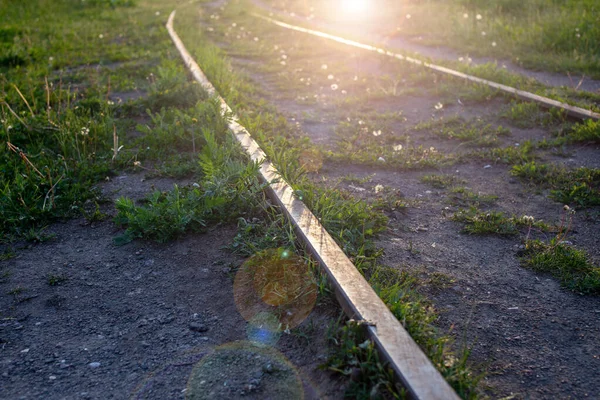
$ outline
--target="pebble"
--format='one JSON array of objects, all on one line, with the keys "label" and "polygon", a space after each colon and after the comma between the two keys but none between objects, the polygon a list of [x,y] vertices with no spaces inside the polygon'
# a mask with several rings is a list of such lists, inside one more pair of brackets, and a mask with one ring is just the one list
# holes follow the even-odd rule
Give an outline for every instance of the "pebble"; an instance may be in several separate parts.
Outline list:
[{"label": "pebble", "polygon": [[272,373],[274,369],[273,370],[273,365],[270,363],[266,364],[265,364],[262,369],[264,373]]},{"label": "pebble", "polygon": [[493,167],[490,165],[486,165],[485,164],[484,169],[489,169]]},{"label": "pebble", "polygon": [[92,362],[88,364],[89,367],[93,369],[99,368],[101,365],[101,363],[99,362]]},{"label": "pebble", "polygon": [[204,332],[208,331],[208,327],[201,323],[193,322],[189,324],[189,329],[196,332]]}]

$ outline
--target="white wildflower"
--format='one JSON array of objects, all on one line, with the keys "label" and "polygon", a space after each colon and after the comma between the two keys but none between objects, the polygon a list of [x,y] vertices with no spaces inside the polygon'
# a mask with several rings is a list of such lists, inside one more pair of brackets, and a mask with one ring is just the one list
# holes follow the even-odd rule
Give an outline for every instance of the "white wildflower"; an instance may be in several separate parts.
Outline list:
[{"label": "white wildflower", "polygon": [[382,134],[381,130],[376,130],[378,131],[374,131],[372,132],[373,136],[377,137],[381,135]]}]

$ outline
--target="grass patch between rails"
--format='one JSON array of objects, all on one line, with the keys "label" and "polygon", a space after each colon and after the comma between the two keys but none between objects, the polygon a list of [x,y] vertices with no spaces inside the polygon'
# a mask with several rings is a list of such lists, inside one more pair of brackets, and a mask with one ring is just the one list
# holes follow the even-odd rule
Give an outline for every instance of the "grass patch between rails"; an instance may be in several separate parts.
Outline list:
[{"label": "grass patch between rails", "polygon": [[515,216],[506,216],[503,212],[495,211],[491,211],[487,212],[479,210],[474,205],[468,209],[464,209],[459,211],[452,216],[452,220],[465,224],[463,231],[470,234],[494,234],[506,236],[515,235],[519,233],[527,227],[530,231],[533,227],[544,232],[553,230],[554,228],[540,220],[534,221],[532,217],[526,216],[519,217]]},{"label": "grass patch between rails", "polygon": [[456,139],[470,146],[487,147],[494,147],[498,145],[498,136],[508,136],[511,134],[509,129],[499,126],[495,128],[490,124],[486,124],[481,120],[467,121],[460,117],[452,117],[447,119],[442,119],[418,124],[414,129],[423,131],[424,130],[429,131],[442,138],[449,139]]},{"label": "grass patch between rails", "polygon": [[471,206],[478,207],[481,205],[490,205],[494,203],[499,197],[495,195],[489,195],[480,193],[476,193],[464,187],[458,187],[451,190],[448,196],[448,201],[453,205],[461,207]]},{"label": "grass patch between rails", "polygon": [[432,187],[442,189],[450,187],[458,184],[465,183],[464,180],[453,175],[443,174],[432,174],[430,175],[425,175],[420,178],[421,182],[428,184]]},{"label": "grass patch between rails", "polygon": [[536,271],[549,273],[560,281],[561,285],[568,289],[583,294],[600,295],[600,268],[592,263],[585,251],[578,249],[564,242],[554,239],[547,243],[537,240],[527,242],[525,251],[521,259],[523,265]]},{"label": "grass patch between rails", "polygon": [[539,164],[533,161],[527,163],[516,165],[512,167],[511,174],[520,178],[525,181],[544,187],[551,189],[550,193],[550,197],[556,201],[566,204],[574,205],[583,208],[600,205],[600,170],[582,167],[570,170],[564,167],[551,164]]}]

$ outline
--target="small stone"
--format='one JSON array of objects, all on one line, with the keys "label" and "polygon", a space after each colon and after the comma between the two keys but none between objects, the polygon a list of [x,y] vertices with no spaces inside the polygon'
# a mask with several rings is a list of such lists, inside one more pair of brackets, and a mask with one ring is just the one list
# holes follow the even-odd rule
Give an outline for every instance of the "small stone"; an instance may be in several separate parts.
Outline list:
[{"label": "small stone", "polygon": [[49,378],[51,380],[55,380],[58,378],[56,376],[52,375],[50,375]]},{"label": "small stone", "polygon": [[490,165],[486,165],[485,164],[484,169],[490,169],[493,167]]},{"label": "small stone", "polygon": [[193,322],[189,324],[189,329],[196,332],[204,332],[208,331],[209,328],[205,325],[201,323]]},{"label": "small stone", "polygon": [[384,162],[385,164],[386,160],[382,157],[379,157],[377,161],[380,162]]},{"label": "small stone", "polygon": [[262,369],[264,373],[272,373],[274,369],[273,370],[273,365],[270,363],[266,364],[265,364]]},{"label": "small stone", "polygon": [[89,367],[93,369],[99,368],[101,365],[101,363],[99,362],[92,362],[88,364]]}]

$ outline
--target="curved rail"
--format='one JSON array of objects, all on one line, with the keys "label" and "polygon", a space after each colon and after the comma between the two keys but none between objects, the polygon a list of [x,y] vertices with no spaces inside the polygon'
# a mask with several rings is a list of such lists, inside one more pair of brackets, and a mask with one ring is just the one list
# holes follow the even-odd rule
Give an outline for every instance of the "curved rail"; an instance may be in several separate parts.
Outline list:
[{"label": "curved rail", "polygon": [[524,100],[536,102],[546,108],[558,108],[563,110],[570,116],[579,119],[587,119],[600,120],[600,114],[580,107],[574,106],[512,87],[485,79],[466,74],[449,68],[430,63],[381,48],[358,42],[323,32],[289,24],[257,13],[250,13],[256,17],[265,20],[280,27],[305,33],[334,41],[351,46],[385,55],[439,72],[469,81],[488,86]]},{"label": "curved rail", "polygon": [[171,37],[186,65],[195,78],[209,94],[219,99],[222,112],[231,115],[229,128],[251,159],[261,164],[260,171],[263,181],[270,183],[265,190],[269,196],[280,208],[286,217],[294,226],[300,240],[326,273],[344,310],[349,317],[365,322],[370,337],[408,391],[412,398],[421,400],[459,400],[458,396],[387,307],[306,205],[296,197],[290,185],[282,179],[273,165],[266,159],[266,155],[243,126],[239,124],[237,116],[233,115],[231,109],[218,93],[189,53],[173,28],[174,10],[168,19],[167,28]]}]

